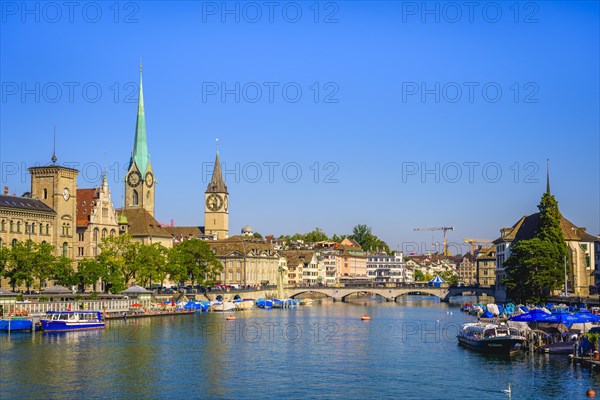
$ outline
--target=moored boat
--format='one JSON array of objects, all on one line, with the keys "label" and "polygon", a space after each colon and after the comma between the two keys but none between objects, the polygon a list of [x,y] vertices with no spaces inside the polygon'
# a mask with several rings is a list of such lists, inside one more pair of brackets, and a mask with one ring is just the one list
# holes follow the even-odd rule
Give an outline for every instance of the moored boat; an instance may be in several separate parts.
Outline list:
[{"label": "moored boat", "polygon": [[33,326],[32,320],[23,318],[10,318],[6,319],[0,319],[0,331],[15,332],[31,331]]},{"label": "moored boat", "polygon": [[463,325],[458,333],[457,338],[460,344],[470,349],[486,353],[503,354],[514,354],[519,352],[523,347],[526,339],[518,329],[510,327],[503,323],[499,324],[478,322],[476,323],[468,323]]},{"label": "moored boat", "polygon": [[102,320],[100,311],[48,311],[46,315],[46,319],[41,319],[40,322],[44,331],[53,332],[60,332],[84,330],[102,329],[106,326]]}]

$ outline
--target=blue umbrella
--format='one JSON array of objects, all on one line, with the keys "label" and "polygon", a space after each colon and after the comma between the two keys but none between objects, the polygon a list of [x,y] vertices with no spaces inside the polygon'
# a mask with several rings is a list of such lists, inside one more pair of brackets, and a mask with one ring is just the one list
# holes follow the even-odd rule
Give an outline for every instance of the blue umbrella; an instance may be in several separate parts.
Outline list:
[{"label": "blue umbrella", "polygon": [[580,309],[575,315],[581,320],[583,320],[580,322],[587,323],[600,322],[600,316],[597,316],[587,309]]},{"label": "blue umbrella", "polygon": [[565,311],[558,311],[544,317],[537,322],[555,324],[559,324],[570,325],[574,323],[582,323],[585,321],[578,316]]},{"label": "blue umbrella", "polygon": [[526,313],[515,316],[510,318],[509,320],[519,322],[539,322],[543,319],[550,315],[542,310],[538,309],[533,309]]}]

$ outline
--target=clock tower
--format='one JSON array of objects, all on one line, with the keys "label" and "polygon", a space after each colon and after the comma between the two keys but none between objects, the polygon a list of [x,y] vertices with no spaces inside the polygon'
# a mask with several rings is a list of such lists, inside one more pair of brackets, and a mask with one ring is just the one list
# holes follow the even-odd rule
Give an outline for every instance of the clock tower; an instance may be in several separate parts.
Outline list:
[{"label": "clock tower", "polygon": [[222,174],[219,153],[217,151],[212,178],[205,192],[205,235],[212,235],[217,239],[226,239],[228,235],[228,192],[227,187],[223,179]]},{"label": "clock tower", "polygon": [[125,176],[125,209],[140,208],[144,209],[154,216],[154,209],[155,181],[147,145],[147,141],[143,94],[142,77],[142,67],[140,64],[140,77],[137,120],[133,152],[130,161],[128,170]]}]

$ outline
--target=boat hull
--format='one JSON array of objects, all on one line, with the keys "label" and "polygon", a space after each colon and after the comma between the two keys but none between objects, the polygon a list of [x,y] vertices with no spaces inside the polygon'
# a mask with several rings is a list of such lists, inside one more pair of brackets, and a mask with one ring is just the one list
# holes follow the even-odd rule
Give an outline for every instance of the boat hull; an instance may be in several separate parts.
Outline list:
[{"label": "boat hull", "polygon": [[463,346],[472,350],[484,353],[495,354],[500,354],[511,355],[520,352],[524,346],[524,339],[520,337],[500,337],[478,340],[471,339],[463,336],[458,336],[458,342]]},{"label": "boat hull", "polygon": [[97,322],[75,323],[71,323],[64,321],[59,321],[41,320],[42,329],[47,332],[61,332],[76,331],[91,330],[102,329],[106,326],[104,322]]},{"label": "boat hull", "polygon": [[0,331],[20,332],[25,331],[31,331],[33,324],[31,320],[21,319],[13,319],[9,320],[3,319],[0,322]]}]

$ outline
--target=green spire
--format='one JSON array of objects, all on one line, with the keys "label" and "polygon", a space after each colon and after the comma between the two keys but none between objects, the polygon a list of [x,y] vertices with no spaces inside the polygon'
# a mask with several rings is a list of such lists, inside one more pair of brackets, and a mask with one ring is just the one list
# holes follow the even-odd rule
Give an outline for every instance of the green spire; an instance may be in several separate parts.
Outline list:
[{"label": "green spire", "polygon": [[140,64],[140,81],[139,90],[138,107],[136,129],[133,152],[131,160],[131,164],[135,163],[143,179],[145,177],[150,161],[150,157],[148,152],[146,130],[146,129],[143,94],[142,75],[142,67]]}]

